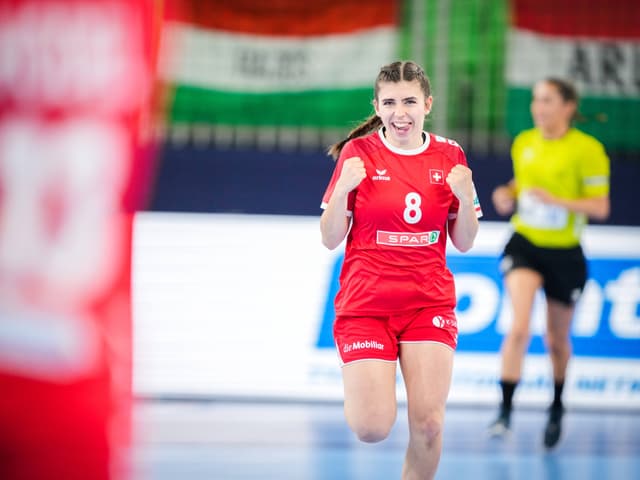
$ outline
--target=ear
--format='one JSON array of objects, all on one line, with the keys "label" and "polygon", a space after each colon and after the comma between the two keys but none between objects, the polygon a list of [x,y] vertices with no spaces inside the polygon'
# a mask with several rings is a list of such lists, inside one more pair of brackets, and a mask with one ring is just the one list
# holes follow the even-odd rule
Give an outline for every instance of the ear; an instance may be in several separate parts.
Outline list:
[{"label": "ear", "polygon": [[377,99],[373,99],[372,102],[373,107],[375,112],[378,117],[380,116],[378,107],[378,103]]},{"label": "ear", "polygon": [[573,101],[568,101],[564,103],[566,117],[568,118],[570,122],[575,116],[577,112],[577,103]]},{"label": "ear", "polygon": [[428,96],[425,100],[425,107],[426,115],[428,115],[431,111],[433,102],[433,98],[432,96]]}]

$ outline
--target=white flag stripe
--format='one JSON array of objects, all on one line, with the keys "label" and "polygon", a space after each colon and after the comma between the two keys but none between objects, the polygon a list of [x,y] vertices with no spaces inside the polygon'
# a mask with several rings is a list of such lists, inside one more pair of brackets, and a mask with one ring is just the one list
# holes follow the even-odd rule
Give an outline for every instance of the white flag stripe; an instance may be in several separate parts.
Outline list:
[{"label": "white flag stripe", "polygon": [[381,65],[395,60],[397,36],[397,31],[394,27],[388,26],[358,31],[354,33],[303,37],[285,37],[241,34],[202,29],[187,24],[173,23],[166,26],[162,43],[165,54],[160,59],[160,73],[163,79],[174,83],[211,89],[252,93],[268,93],[297,91],[347,89],[355,87],[372,86]]},{"label": "white flag stripe", "polygon": [[557,76],[573,79],[582,95],[614,97],[640,97],[640,87],[637,83],[637,72],[633,72],[640,41],[621,41],[609,39],[594,39],[582,37],[552,36],[520,29],[511,29],[508,34],[507,81],[510,86],[529,88],[536,80],[551,76]]}]

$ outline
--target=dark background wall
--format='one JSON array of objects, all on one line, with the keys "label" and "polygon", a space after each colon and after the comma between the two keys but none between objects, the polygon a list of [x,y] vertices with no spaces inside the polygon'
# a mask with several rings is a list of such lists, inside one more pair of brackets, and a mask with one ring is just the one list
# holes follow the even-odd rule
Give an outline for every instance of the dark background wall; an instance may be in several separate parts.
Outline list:
[{"label": "dark background wall", "polygon": [[[301,215],[319,216],[321,199],[335,164],[330,158],[320,151],[277,151],[206,149],[190,145],[175,146],[167,143],[161,150],[159,167],[149,207],[150,211],[199,212]],[[611,190],[612,212],[606,224],[640,226],[640,210],[637,206],[637,191],[640,187],[640,160],[627,157],[616,157],[612,155]],[[483,209],[485,220],[506,220],[496,214],[491,203],[491,192],[495,186],[511,178],[511,161],[507,154],[474,154],[467,152],[469,164],[473,171],[474,180]]]}]

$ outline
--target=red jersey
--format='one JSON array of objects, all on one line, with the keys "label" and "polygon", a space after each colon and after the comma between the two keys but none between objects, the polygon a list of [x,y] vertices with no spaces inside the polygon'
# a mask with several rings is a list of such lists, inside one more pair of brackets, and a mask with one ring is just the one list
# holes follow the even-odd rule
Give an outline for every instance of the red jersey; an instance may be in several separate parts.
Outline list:
[{"label": "red jersey", "polygon": [[[340,288],[335,301],[336,315],[385,315],[424,307],[443,306],[455,307],[456,300],[453,277],[446,265],[445,255],[447,236],[447,221],[456,218],[459,202],[444,179],[456,164],[467,165],[465,154],[457,142],[432,134],[426,134],[425,143],[417,149],[405,150],[397,148],[388,143],[380,130],[370,135],[353,139],[344,146],[323,199],[323,209],[329,201],[346,159],[357,156],[364,162],[367,176],[348,196],[348,215],[352,215],[352,224],[347,239],[344,261],[340,277]],[[482,216],[477,197],[475,201],[477,215]]]}]

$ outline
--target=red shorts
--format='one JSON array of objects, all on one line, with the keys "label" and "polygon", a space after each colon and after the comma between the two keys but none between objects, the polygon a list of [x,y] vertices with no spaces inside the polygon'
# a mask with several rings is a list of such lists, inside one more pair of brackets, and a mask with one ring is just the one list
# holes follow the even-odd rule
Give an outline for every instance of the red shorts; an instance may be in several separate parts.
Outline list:
[{"label": "red shorts", "polygon": [[380,316],[340,316],[336,318],[333,328],[335,342],[342,364],[362,360],[373,359],[389,361],[396,361],[398,357],[398,344],[403,343],[432,342],[444,344],[452,349],[456,348],[458,335],[457,322],[453,309],[446,307],[440,308],[425,308],[402,313],[398,315]]}]

